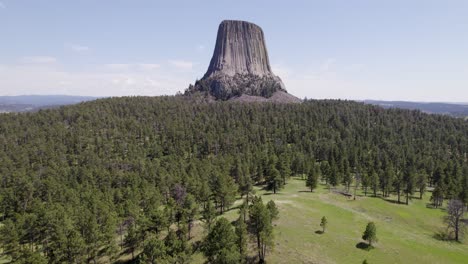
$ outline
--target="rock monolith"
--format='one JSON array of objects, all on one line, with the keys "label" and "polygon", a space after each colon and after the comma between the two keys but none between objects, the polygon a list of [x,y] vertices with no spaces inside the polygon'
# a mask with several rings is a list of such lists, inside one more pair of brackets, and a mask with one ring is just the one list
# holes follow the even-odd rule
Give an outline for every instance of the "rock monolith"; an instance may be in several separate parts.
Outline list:
[{"label": "rock monolith", "polygon": [[[219,25],[214,52],[207,71],[201,80],[197,81],[194,86],[190,86],[186,93],[204,92],[219,100],[226,100],[234,98],[239,98],[243,96],[270,98],[277,92],[287,93],[284,85],[280,78],[272,73],[270,64],[263,31],[260,27],[252,23],[244,21],[226,20]],[[296,98],[288,94],[288,98]]]}]

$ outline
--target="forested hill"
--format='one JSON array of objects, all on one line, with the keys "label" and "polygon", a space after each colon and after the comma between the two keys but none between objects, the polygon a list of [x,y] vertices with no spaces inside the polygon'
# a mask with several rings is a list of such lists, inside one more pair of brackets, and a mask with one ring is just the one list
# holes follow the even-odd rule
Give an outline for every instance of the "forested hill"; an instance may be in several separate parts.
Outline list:
[{"label": "forested hill", "polygon": [[468,117],[468,103],[439,103],[435,102],[431,103],[411,102],[407,101],[384,101],[370,100],[366,100],[363,102],[370,104],[378,105],[387,108],[395,108],[412,109],[410,110],[417,109],[427,113],[442,114],[448,115],[456,117],[461,117],[467,119]]},{"label": "forested hill", "polygon": [[[250,182],[269,185],[271,168],[276,168],[285,182],[292,175],[304,173],[313,165],[319,168],[322,179],[329,184],[349,186],[355,174],[359,173],[363,187],[385,194],[397,192],[410,196],[426,184],[435,187],[440,193],[437,199],[461,198],[466,204],[468,200],[468,121],[445,116],[424,114],[418,111],[382,108],[349,101],[306,101],[301,104],[239,103],[229,102],[197,103],[183,96],[170,97],[129,97],[105,99],[31,113],[0,115],[0,218],[9,237],[24,245],[27,250],[38,251],[52,263],[67,262],[79,262],[80,258],[115,254],[115,236],[134,222],[152,218],[162,208],[179,208],[190,196],[202,209],[211,200],[221,212],[229,207],[233,200],[231,190],[238,190],[242,195]],[[169,222],[182,220],[174,216]],[[10,241],[3,242],[8,245],[17,245]],[[6,252],[16,252],[13,246]]]},{"label": "forested hill", "polygon": [[36,111],[40,109],[53,108],[58,106],[74,104],[82,102],[94,100],[99,97],[81,96],[53,95],[22,95],[20,96],[0,96],[0,113],[17,112],[23,112]]}]

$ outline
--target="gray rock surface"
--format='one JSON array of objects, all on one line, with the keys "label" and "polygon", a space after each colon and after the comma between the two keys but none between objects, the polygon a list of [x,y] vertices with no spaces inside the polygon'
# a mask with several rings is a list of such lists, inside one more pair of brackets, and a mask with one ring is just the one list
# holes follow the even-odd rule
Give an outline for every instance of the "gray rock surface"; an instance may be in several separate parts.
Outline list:
[{"label": "gray rock surface", "polygon": [[215,48],[208,70],[204,77],[205,78],[221,73],[229,76],[233,76],[237,74],[249,74],[261,76],[268,75],[272,75],[270,64],[264,38],[264,33],[260,27],[252,23],[242,21],[224,20],[219,26]]},{"label": "gray rock surface", "polygon": [[191,86],[185,93],[204,92],[218,99],[225,100],[239,97],[243,94],[253,96],[259,96],[267,98],[271,97],[275,92],[280,91],[286,92],[285,86],[279,77],[273,74],[270,64],[263,31],[259,26],[249,22],[232,20],[225,20],[219,25],[214,53],[207,71],[202,79],[196,82],[195,86]]}]

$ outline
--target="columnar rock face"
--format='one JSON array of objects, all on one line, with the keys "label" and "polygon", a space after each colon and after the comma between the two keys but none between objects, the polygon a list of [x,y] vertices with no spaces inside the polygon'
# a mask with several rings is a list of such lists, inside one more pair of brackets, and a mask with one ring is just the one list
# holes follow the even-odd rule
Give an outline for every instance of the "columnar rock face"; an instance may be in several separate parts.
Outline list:
[{"label": "columnar rock face", "polygon": [[209,77],[217,73],[222,73],[231,76],[238,74],[251,74],[261,76],[268,75],[272,75],[271,69],[262,29],[255,24],[243,21],[236,21],[228,20],[223,22],[219,25],[215,50],[205,77]]},{"label": "columnar rock face", "polygon": [[186,92],[188,94],[196,92],[205,92],[217,99],[226,100],[243,96],[241,95],[256,96],[270,98],[277,92],[286,93],[284,85],[279,77],[273,74],[269,61],[268,54],[265,43],[264,34],[261,28],[255,24],[243,21],[225,20],[219,26],[215,48],[208,70],[202,79],[196,82],[195,86],[191,86]]}]

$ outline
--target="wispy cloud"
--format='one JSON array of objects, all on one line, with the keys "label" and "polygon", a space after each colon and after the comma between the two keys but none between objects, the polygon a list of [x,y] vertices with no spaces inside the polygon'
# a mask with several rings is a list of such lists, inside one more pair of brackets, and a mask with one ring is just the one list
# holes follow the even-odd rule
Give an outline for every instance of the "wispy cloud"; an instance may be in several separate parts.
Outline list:
[{"label": "wispy cloud", "polygon": [[363,84],[357,81],[348,78],[349,73],[355,73],[352,69],[361,67],[360,64],[353,64],[352,66],[342,65],[337,65],[336,59],[332,58],[328,58],[323,60],[312,63],[308,66],[296,67],[296,68],[281,64],[272,66],[274,73],[278,75],[283,81],[288,91],[289,92],[301,98],[307,97],[318,98],[353,98],[358,90],[363,89]]},{"label": "wispy cloud", "polygon": [[325,60],[320,67],[320,70],[324,71],[328,71],[331,70],[331,69],[334,65],[336,63],[336,59],[332,58],[329,58]]},{"label": "wispy cloud", "polygon": [[103,66],[107,69],[115,71],[131,70],[136,71],[153,71],[160,68],[161,66],[160,64],[150,63],[114,63],[110,64],[106,64]]},{"label": "wispy cloud", "polygon": [[181,71],[167,64],[162,65],[155,63],[116,63],[91,65],[78,71],[67,68],[55,58],[44,56],[34,56],[20,58],[17,63],[7,64],[0,64],[0,86],[5,88],[0,89],[0,95],[37,94],[72,94],[102,96],[110,96],[145,95],[151,96],[158,95],[170,95],[187,88],[197,77],[195,71]]},{"label": "wispy cloud", "polygon": [[85,52],[90,50],[91,49],[87,46],[76,44],[67,44],[67,47],[76,52]]},{"label": "wispy cloud", "polygon": [[272,68],[273,73],[277,75],[281,78],[286,78],[292,74],[293,74],[293,70],[290,68],[284,65],[280,64],[274,64],[273,63]]},{"label": "wispy cloud", "polygon": [[206,47],[205,46],[200,44],[201,45],[198,45],[196,49],[197,49],[198,52],[200,52],[204,51]]},{"label": "wispy cloud", "polygon": [[129,70],[132,65],[133,64],[116,63],[113,63],[109,64],[105,64],[104,67],[110,70]]},{"label": "wispy cloud", "polygon": [[143,70],[147,70],[149,71],[158,69],[162,66],[159,64],[143,63],[139,63],[138,65],[137,63],[137,67],[141,68]]},{"label": "wispy cloud", "polygon": [[349,67],[348,67],[350,71],[360,72],[364,70],[366,68],[364,64],[356,63],[354,64],[349,65]]},{"label": "wispy cloud", "polygon": [[194,68],[195,63],[191,62],[192,61],[180,60],[169,60],[169,64],[170,64],[175,67],[179,69],[186,70],[190,70]]},{"label": "wispy cloud", "polygon": [[20,58],[20,62],[24,64],[45,64],[56,63],[57,61],[58,60],[54,57],[48,56],[27,56]]}]

